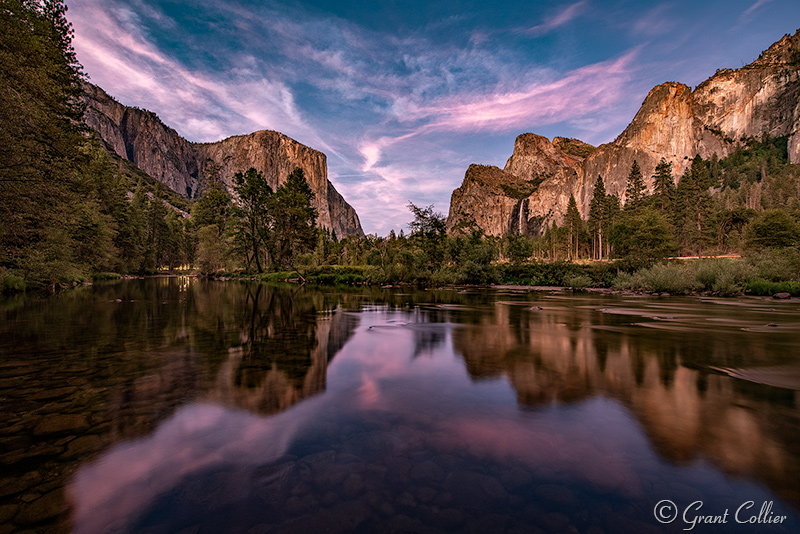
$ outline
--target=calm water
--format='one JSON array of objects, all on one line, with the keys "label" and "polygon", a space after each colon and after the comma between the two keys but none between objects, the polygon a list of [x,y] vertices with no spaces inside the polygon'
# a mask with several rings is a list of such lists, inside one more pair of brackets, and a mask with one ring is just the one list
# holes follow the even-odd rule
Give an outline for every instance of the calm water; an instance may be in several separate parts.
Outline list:
[{"label": "calm water", "polygon": [[[29,298],[0,301],[0,532],[142,533],[449,532],[683,532],[700,515],[726,524],[694,523],[694,532],[797,532],[800,527],[800,302],[759,299],[649,298],[504,290],[324,290],[163,277],[80,288],[43,300]],[[672,501],[680,516],[670,524],[659,523],[655,510],[667,519],[673,511],[664,500]]]}]

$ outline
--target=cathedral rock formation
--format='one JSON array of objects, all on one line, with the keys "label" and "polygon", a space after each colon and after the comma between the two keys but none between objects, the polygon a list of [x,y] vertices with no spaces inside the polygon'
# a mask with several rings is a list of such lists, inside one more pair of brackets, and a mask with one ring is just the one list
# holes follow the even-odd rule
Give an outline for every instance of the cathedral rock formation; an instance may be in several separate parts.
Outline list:
[{"label": "cathedral rock formation", "polygon": [[165,124],[152,112],[122,105],[97,86],[85,84],[86,108],[84,120],[108,146],[113,152],[135,164],[142,170],[187,198],[196,198],[200,193],[202,181],[209,173],[218,171],[228,189],[232,190],[233,175],[253,167],[262,173],[274,190],[285,181],[291,171],[298,167],[302,168],[314,195],[313,204],[318,213],[318,225],[331,230],[339,237],[352,234],[363,235],[358,215],[327,178],[326,155],[277,132],[264,130],[245,135],[234,136],[214,143],[191,143]]},{"label": "cathedral rock formation", "polygon": [[[669,81],[653,88],[630,124],[613,142],[594,148],[579,141],[555,137],[551,143],[547,138],[528,133],[517,137],[513,154],[505,167],[503,176],[489,185],[474,179],[471,165],[461,187],[453,191],[447,229],[452,232],[474,223],[489,235],[502,235],[516,229],[524,233],[538,233],[553,222],[562,223],[570,195],[574,195],[583,218],[587,217],[593,188],[598,175],[603,177],[607,192],[618,195],[623,201],[627,177],[634,160],[638,161],[651,192],[653,171],[662,157],[673,163],[673,175],[678,180],[696,154],[708,158],[715,154],[721,158],[731,153],[746,139],[767,134],[774,137],[789,136],[789,161],[800,164],[800,29],[793,36],[785,35],[750,64],[739,69],[723,69],[692,90],[684,84]],[[514,187],[521,181],[529,184],[530,192]],[[484,172],[500,177],[500,169],[492,168]]]}]

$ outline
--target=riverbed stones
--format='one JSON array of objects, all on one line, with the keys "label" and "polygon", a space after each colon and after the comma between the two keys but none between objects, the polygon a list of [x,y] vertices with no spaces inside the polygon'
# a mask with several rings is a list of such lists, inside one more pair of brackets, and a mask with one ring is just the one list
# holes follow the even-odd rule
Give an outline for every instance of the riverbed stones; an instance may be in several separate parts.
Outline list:
[{"label": "riverbed stones", "polygon": [[50,414],[42,418],[35,426],[33,432],[34,436],[44,436],[54,434],[79,433],[88,429],[89,424],[85,416],[78,414]]},{"label": "riverbed stones", "polygon": [[72,458],[96,451],[102,447],[102,441],[100,437],[95,435],[89,435],[80,437],[69,442],[66,452],[63,455],[64,458]]},{"label": "riverbed stones", "polygon": [[416,464],[410,469],[409,477],[413,480],[428,480],[436,482],[442,481],[444,477],[444,473],[441,467],[437,464],[430,460],[426,460]]},{"label": "riverbed stones", "polygon": [[60,399],[74,394],[78,389],[74,387],[61,387],[63,388],[45,389],[25,396],[30,400],[38,401]]},{"label": "riverbed stones", "polygon": [[35,472],[29,472],[21,477],[7,479],[0,482],[0,498],[16,494],[21,493],[35,486],[41,482],[42,477],[39,473],[34,471]]},{"label": "riverbed stones", "polygon": [[364,490],[365,484],[363,478],[359,475],[355,473],[349,473],[342,484],[342,493],[345,499],[352,499],[361,494]]},{"label": "riverbed stones", "polygon": [[444,483],[445,489],[453,495],[454,503],[458,506],[479,509],[484,509],[491,506],[499,501],[505,500],[509,495],[497,479],[474,471],[456,471],[448,475]]},{"label": "riverbed stones", "polygon": [[543,484],[536,488],[535,493],[540,499],[551,504],[561,508],[568,508],[577,506],[578,501],[573,491],[565,487],[552,484]]},{"label": "riverbed stones", "polygon": [[54,491],[40,497],[22,508],[14,520],[16,524],[25,526],[32,525],[51,519],[60,515],[67,511],[67,504],[61,491]]},{"label": "riverbed stones", "polygon": [[12,504],[0,506],[0,524],[4,524],[9,522],[19,511],[19,506]]}]

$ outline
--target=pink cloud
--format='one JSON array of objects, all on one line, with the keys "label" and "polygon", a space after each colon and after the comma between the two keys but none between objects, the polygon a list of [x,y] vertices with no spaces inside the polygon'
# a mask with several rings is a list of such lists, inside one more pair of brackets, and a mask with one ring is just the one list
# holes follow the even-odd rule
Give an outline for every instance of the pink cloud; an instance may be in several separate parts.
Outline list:
[{"label": "pink cloud", "polygon": [[588,0],[582,0],[582,1],[572,4],[550,17],[546,18],[544,22],[528,29],[527,32],[537,35],[542,35],[548,33],[553,30],[566,24],[574,19],[581,14],[588,3]]},{"label": "pink cloud", "polygon": [[523,91],[507,92],[503,91],[488,95],[461,95],[445,98],[427,105],[411,109],[411,119],[431,118],[431,122],[424,125],[421,130],[441,130],[496,131],[526,128],[560,122],[580,117],[608,106],[624,95],[623,86],[631,77],[633,61],[638,51],[634,50],[619,58],[583,67],[570,72],[561,78],[547,83],[535,84]]}]

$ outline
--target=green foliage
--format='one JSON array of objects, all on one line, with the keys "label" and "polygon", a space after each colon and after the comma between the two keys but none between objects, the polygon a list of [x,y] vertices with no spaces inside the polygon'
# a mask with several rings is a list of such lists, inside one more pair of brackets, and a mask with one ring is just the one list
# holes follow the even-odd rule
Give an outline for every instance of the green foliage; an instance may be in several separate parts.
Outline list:
[{"label": "green foliage", "polygon": [[521,262],[529,259],[532,255],[534,250],[532,241],[524,235],[517,233],[513,233],[506,236],[505,241],[505,255],[511,262]]},{"label": "green foliage", "polygon": [[640,212],[630,211],[624,213],[617,224],[612,228],[611,240],[614,245],[614,249],[617,254],[623,257],[639,259],[658,259],[673,255],[677,250],[674,240],[672,229],[662,213],[652,209],[642,208]]},{"label": "green foliage", "polygon": [[243,256],[248,267],[254,263],[258,272],[262,273],[266,259],[264,255],[270,238],[270,221],[268,211],[272,190],[261,173],[254,168],[250,168],[244,173],[239,172],[234,175],[234,189],[238,198],[238,203],[233,209],[233,216],[237,219],[235,225],[235,248]]},{"label": "green foliage", "polygon": [[625,209],[635,211],[642,207],[646,194],[646,188],[641,170],[638,162],[634,160],[627,180],[625,196]]},{"label": "green foliage", "polygon": [[24,291],[27,287],[25,280],[22,276],[16,274],[10,271],[0,272],[0,291],[3,293],[12,293]]},{"label": "green foliage", "polygon": [[574,195],[570,195],[565,220],[565,224],[569,232],[569,248],[568,257],[571,259],[577,259],[579,255],[579,250],[583,229],[583,224],[581,216],[578,210],[576,201]]},{"label": "green foliage", "polygon": [[564,278],[564,285],[574,290],[580,290],[592,287],[594,283],[592,278],[590,276],[583,274],[578,275],[569,275]]},{"label": "green foliage", "polygon": [[794,296],[800,296],[800,282],[794,281],[790,281],[774,282],[765,280],[762,278],[756,278],[749,281],[745,286],[744,291],[748,294],[762,296],[771,296],[777,293],[788,293]]},{"label": "green foliage", "polygon": [[501,183],[500,186],[506,196],[519,200],[527,198],[537,190],[541,184],[547,177],[545,176],[540,176],[540,177],[511,184],[507,183]]},{"label": "green foliage", "polygon": [[692,266],[686,263],[676,263],[668,264],[658,263],[650,267],[632,273],[620,273],[614,283],[614,287],[618,289],[641,290],[653,292],[667,292],[673,294],[683,294],[688,293],[695,289],[695,274]]},{"label": "green foliage", "polygon": [[592,257],[600,260],[603,256],[603,237],[607,236],[609,223],[609,206],[605,188],[602,176],[598,176],[596,180],[590,205],[588,220],[588,226],[592,239]]},{"label": "green foliage", "polygon": [[667,161],[662,157],[659,163],[656,167],[653,177],[654,185],[654,193],[653,198],[655,207],[663,212],[671,213],[675,195],[675,188],[674,179],[672,173],[672,163]]},{"label": "green foliage", "polygon": [[755,248],[776,247],[780,248],[794,246],[800,239],[800,228],[795,220],[784,211],[779,209],[763,211],[753,218],[745,229],[746,240],[749,247]]},{"label": "green foliage", "polygon": [[[0,230],[0,267],[23,277],[26,286],[41,286],[82,279],[93,271],[144,272],[161,266],[160,262],[173,263],[184,260],[183,221],[169,208],[151,203],[144,192],[131,203],[126,197],[140,171],[132,172],[133,166],[109,155],[96,138],[87,135],[82,124],[82,73],[71,44],[72,30],[65,17],[66,7],[62,0],[29,1],[7,0],[0,11],[0,115]],[[149,193],[159,196],[158,190],[152,185]]]},{"label": "green foliage", "polygon": [[410,241],[418,246],[427,256],[429,269],[434,270],[441,266],[444,259],[444,249],[443,245],[445,236],[446,218],[443,214],[434,211],[433,205],[421,208],[409,202],[408,207],[415,219],[408,224],[411,230]]},{"label": "green foliage", "polygon": [[296,256],[312,249],[317,241],[316,219],[317,213],[311,204],[314,195],[306,180],[302,169],[297,168],[288,177],[286,182],[280,186],[268,201],[270,229],[270,250],[276,263],[294,268]]}]

